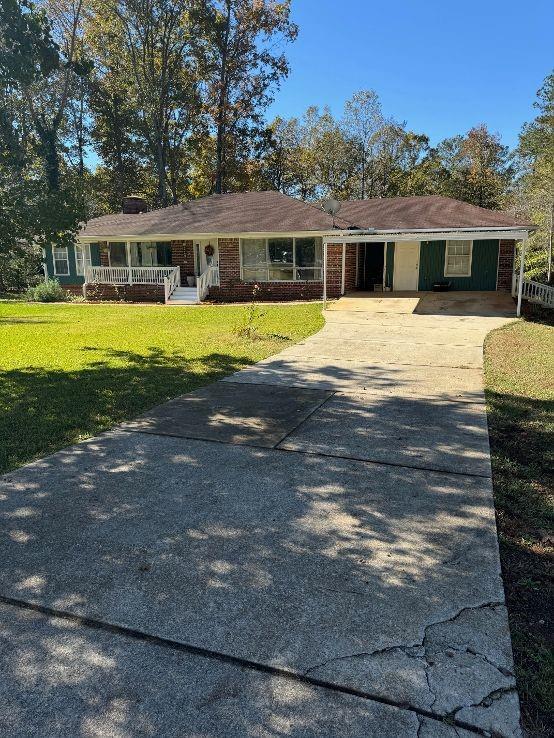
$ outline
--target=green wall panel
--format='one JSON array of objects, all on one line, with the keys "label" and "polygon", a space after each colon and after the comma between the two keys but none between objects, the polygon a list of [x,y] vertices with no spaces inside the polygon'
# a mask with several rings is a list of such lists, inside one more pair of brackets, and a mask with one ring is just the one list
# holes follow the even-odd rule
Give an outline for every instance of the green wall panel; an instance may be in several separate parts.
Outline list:
[{"label": "green wall panel", "polygon": [[[62,285],[67,284],[82,284],[84,281],[84,277],[76,273],[75,251],[74,246],[68,246],[69,275],[54,275],[52,247],[48,246],[45,249],[45,258],[48,276],[57,279]],[[90,245],[91,259],[92,266],[98,266],[101,264],[100,257],[100,248],[98,243],[94,243]]]},{"label": "green wall panel", "polygon": [[447,280],[451,282],[451,290],[474,290],[481,291],[496,290],[499,241],[495,239],[490,240],[477,240],[473,241],[472,266],[472,272],[470,277],[445,277],[444,272],[446,241],[425,241],[421,242],[419,281],[419,290],[425,291],[432,290],[434,282]]}]

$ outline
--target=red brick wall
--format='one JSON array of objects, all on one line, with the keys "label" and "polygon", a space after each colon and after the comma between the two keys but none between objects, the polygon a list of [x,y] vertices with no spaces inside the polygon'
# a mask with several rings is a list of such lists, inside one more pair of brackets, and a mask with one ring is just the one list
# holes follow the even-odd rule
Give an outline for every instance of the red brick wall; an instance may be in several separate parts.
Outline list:
[{"label": "red brick wall", "polygon": [[514,254],[515,240],[499,240],[499,246],[498,269],[497,290],[511,290],[512,284],[513,267],[514,261]]},{"label": "red brick wall", "polygon": [[180,266],[182,284],[186,283],[185,276],[194,274],[194,263],[193,240],[175,240],[171,242],[171,250],[172,266]]},{"label": "red brick wall", "polygon": [[[220,238],[218,242],[219,254],[220,288],[210,288],[210,299],[225,301],[247,301],[253,299],[254,284],[250,282],[240,282],[240,263],[239,238]],[[260,282],[254,298],[260,301],[280,301],[322,299],[322,281],[308,282],[284,282]],[[342,245],[328,245],[328,268],[327,293],[329,297],[336,297],[340,295],[342,269]]]},{"label": "red brick wall", "polygon": [[345,290],[348,292],[356,289],[356,244],[347,244],[346,248],[345,269]]},{"label": "red brick wall", "polygon": [[86,290],[86,299],[92,301],[100,301],[104,300],[109,301],[144,302],[164,302],[164,289],[163,285],[120,285],[98,284],[89,284]]},{"label": "red brick wall", "polygon": [[62,287],[63,289],[73,295],[83,297],[83,284],[63,284]]}]

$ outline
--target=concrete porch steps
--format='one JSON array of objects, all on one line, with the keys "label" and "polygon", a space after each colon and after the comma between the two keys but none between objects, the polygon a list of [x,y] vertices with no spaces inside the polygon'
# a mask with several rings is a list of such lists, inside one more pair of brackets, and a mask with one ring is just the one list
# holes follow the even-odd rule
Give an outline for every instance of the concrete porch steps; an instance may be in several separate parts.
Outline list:
[{"label": "concrete porch steps", "polygon": [[196,287],[177,287],[172,294],[167,303],[169,305],[185,305],[198,304],[199,302]]}]

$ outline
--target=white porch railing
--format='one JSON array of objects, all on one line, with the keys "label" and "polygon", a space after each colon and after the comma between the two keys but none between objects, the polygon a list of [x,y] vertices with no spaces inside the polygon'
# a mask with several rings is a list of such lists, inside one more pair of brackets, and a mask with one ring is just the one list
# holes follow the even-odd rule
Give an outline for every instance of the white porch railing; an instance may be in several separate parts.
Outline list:
[{"label": "white porch railing", "polygon": [[175,272],[180,267],[122,267],[100,266],[87,266],[85,269],[85,283],[94,283],[120,285],[127,284],[136,284],[163,285],[165,279]]},{"label": "white porch railing", "polygon": [[172,271],[170,275],[164,278],[164,288],[165,302],[166,304],[176,288],[180,286],[180,267],[178,266],[172,269]]},{"label": "white porch railing", "polygon": [[[554,287],[541,283],[524,279],[522,287],[522,298],[549,308],[554,308]],[[518,293],[519,279],[519,275],[515,274],[512,285],[512,296],[516,297]]]},{"label": "white porch railing", "polygon": [[211,286],[219,286],[219,268],[214,266],[209,266],[197,279],[197,295],[200,302],[204,300],[208,293]]}]

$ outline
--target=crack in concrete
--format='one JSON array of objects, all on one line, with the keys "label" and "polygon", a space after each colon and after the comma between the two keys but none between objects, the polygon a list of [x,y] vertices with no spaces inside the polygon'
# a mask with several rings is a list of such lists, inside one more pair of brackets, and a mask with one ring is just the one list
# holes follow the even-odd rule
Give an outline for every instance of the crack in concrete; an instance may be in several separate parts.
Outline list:
[{"label": "crack in concrete", "polygon": [[[474,606],[461,608],[456,614],[448,618],[428,624],[424,628],[422,641],[408,645],[393,645],[371,651],[348,654],[331,658],[310,667],[302,673],[306,676],[313,672],[326,667],[330,664],[351,659],[371,658],[388,653],[399,652],[403,653],[410,658],[420,661],[424,670],[427,684],[427,688],[433,700],[429,708],[432,712],[439,696],[431,686],[429,669],[436,662],[427,654],[430,647],[428,640],[428,632],[431,628],[449,623],[453,623],[466,612],[471,612],[486,609],[494,609],[498,607],[504,607],[506,603],[499,601],[493,601]],[[449,646],[446,650],[450,650],[461,654],[468,653],[481,659],[498,670],[504,677],[514,677],[514,673],[495,663],[485,655],[469,647],[462,649]],[[459,711],[465,707],[488,706],[483,704],[491,696],[498,692],[515,691],[515,686],[495,690],[488,695],[477,705],[463,705],[455,710]],[[423,648],[423,653],[417,651]],[[446,717],[452,715],[451,711]]]},{"label": "crack in concrete", "polygon": [[467,705],[463,705],[456,708],[448,713],[448,717],[456,718],[457,713],[464,709],[471,708],[490,707],[492,703],[500,699],[505,695],[515,693],[518,691],[515,685],[514,686],[499,688],[492,691],[483,698],[480,702]]},{"label": "crack in concrete", "polygon": [[[336,684],[284,668],[251,660],[188,643],[167,638],[124,626],[100,620],[84,615],[79,615],[63,610],[7,596],[0,593],[0,603],[13,607],[40,613],[49,617],[61,618],[87,628],[106,632],[177,651],[193,654],[206,659],[212,659],[247,669],[294,681],[298,681],[333,692],[345,694],[411,712],[419,720],[420,715],[440,723],[445,723],[445,718],[413,705],[397,702],[392,699],[344,685]],[[487,734],[478,726],[474,726],[462,720],[457,720],[458,726],[481,736]]]}]

